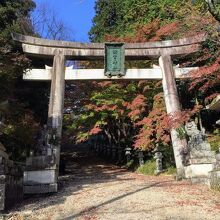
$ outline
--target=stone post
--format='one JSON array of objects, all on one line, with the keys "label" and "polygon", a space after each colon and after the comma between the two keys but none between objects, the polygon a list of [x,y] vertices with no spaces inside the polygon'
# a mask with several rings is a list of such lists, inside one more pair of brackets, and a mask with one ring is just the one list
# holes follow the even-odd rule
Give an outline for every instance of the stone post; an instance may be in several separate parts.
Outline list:
[{"label": "stone post", "polygon": [[144,155],[143,151],[139,150],[138,153],[139,165],[142,166],[144,165]]},{"label": "stone post", "polygon": [[[166,107],[167,113],[172,116],[173,115],[178,114],[181,110],[178,94],[175,79],[174,71],[172,62],[171,57],[170,55],[162,55],[159,59],[159,64],[162,71],[163,77],[162,84],[163,82],[163,88]],[[185,138],[181,139],[179,138],[178,133],[175,129],[171,129],[171,137],[173,148],[175,160],[177,171],[178,178],[182,178],[185,177],[184,165],[183,164],[181,152],[183,151],[183,149],[187,147],[187,142]]]},{"label": "stone post", "polygon": [[161,152],[157,151],[157,153],[156,151],[154,157],[156,160],[156,167],[155,174],[158,175],[162,172],[163,172],[163,166],[162,162],[163,156]]},{"label": "stone post", "polygon": [[49,107],[48,116],[48,123],[49,141],[53,149],[53,153],[55,157],[55,161],[56,163],[57,169],[59,169],[60,155],[60,144],[62,132],[63,109],[64,101],[65,79],[65,57],[59,50],[55,56],[54,56],[52,72],[51,90],[50,95]]}]

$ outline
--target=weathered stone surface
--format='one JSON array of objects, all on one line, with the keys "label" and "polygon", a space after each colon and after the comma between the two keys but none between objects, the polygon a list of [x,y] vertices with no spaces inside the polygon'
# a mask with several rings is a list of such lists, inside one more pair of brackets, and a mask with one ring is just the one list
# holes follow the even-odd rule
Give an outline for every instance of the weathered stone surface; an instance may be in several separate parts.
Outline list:
[{"label": "weathered stone surface", "polygon": [[220,153],[219,153],[217,154],[216,155],[216,160],[220,162]]},{"label": "weathered stone surface", "polygon": [[[79,60],[104,59],[104,44],[97,44],[95,43],[85,44],[73,42],[55,41],[37,38],[21,35],[16,34],[12,34],[13,39],[18,42],[22,43],[24,53],[41,56],[43,55],[52,57],[56,54],[58,50],[69,59]],[[141,59],[146,60],[146,57],[158,58],[165,53],[168,55],[178,55],[192,53],[198,51],[200,47],[199,43],[204,41],[207,37],[204,35],[200,35],[190,38],[186,38],[178,40],[157,42],[139,43],[131,43],[125,44],[125,54],[127,60],[137,59]]]},{"label": "weathered stone surface", "polygon": [[[172,61],[170,55],[162,55],[159,59],[159,64],[163,74],[163,78],[162,82],[163,86],[164,96],[166,107],[167,112],[170,116],[174,116],[180,113],[181,109],[178,94],[174,75],[174,71]],[[171,136],[174,154],[176,165],[178,178],[182,178],[185,176],[184,172],[184,168],[181,151],[188,146],[185,138],[180,139],[178,133],[175,129],[171,129]]]},{"label": "weathered stone surface", "polygon": [[[216,161],[215,156],[215,152],[213,151],[211,151],[211,147],[209,143],[208,143],[204,134],[200,131],[198,129],[194,121],[190,121],[192,122],[187,123],[185,127],[187,134],[189,138],[188,145],[188,160],[192,159],[191,162],[193,161],[197,163],[196,161],[202,161],[202,159],[206,160],[208,161],[209,159],[211,164],[212,163]],[[186,160],[186,163],[189,163],[189,161],[187,162]]]},{"label": "weathered stone surface", "polygon": [[209,172],[213,170],[213,164],[209,163],[211,164],[193,164],[186,166],[185,167],[185,172],[186,178],[190,179],[195,181],[196,178],[201,179],[207,179],[209,175]]},{"label": "weathered stone surface", "polygon": [[217,154],[216,157],[216,162],[214,164],[214,170],[220,170],[220,154]]},{"label": "weathered stone surface", "polygon": [[212,164],[216,162],[215,158],[205,157],[201,157],[203,158],[194,158],[196,159],[190,158],[189,160],[189,164]]},{"label": "weathered stone surface", "polygon": [[213,171],[209,173],[210,183],[210,188],[214,189],[215,190],[219,190],[220,192],[220,170],[217,170]]},{"label": "weathered stone surface", "polygon": [[[162,79],[162,73],[161,69],[156,68],[154,69],[126,69],[126,75],[121,77],[113,76],[110,78],[104,75],[104,69],[66,69],[65,72],[65,80],[77,80],[75,81],[82,80],[123,80],[140,80],[145,79],[158,80]],[[34,69],[30,70],[23,75],[23,79],[27,81],[31,80],[42,81],[46,81],[51,80],[52,73],[51,68],[49,69]],[[190,76],[189,72],[197,69],[199,69],[195,67],[193,68],[174,68],[176,78],[186,78],[190,77]]]},{"label": "weathered stone surface", "polygon": [[[13,40],[23,43],[25,43],[33,45],[38,45],[42,46],[67,48],[92,49],[104,49],[104,43],[82,43],[76,42],[62,41],[45,39],[29,36],[19,34],[15,33],[12,33],[12,36]],[[139,49],[144,48],[142,49],[153,48],[165,48],[170,47],[185,46],[198,43],[205,41],[206,37],[204,34],[200,34],[202,35],[197,35],[193,37],[189,38],[185,38],[177,40],[170,40],[155,42],[135,43],[126,43],[125,46],[128,49]]]},{"label": "weathered stone surface", "polygon": [[60,144],[62,133],[63,110],[64,102],[65,79],[65,60],[66,62],[65,56],[61,53],[58,52],[54,57],[54,61],[52,71],[52,77],[51,86],[50,97],[48,115],[48,120],[47,124],[48,132],[48,142],[51,147],[53,151],[53,153],[57,167],[59,167],[60,155]]},{"label": "weathered stone surface", "polygon": [[[8,170],[4,168],[8,166],[7,161],[5,161],[4,167],[2,170],[4,173],[4,170],[7,170],[7,173],[0,175],[0,211],[3,211],[8,208],[19,202],[23,199],[23,168],[16,165],[13,165],[13,167],[10,166]],[[2,165],[3,164],[0,164],[0,168]]]},{"label": "weathered stone surface", "polygon": [[24,194],[29,194],[46,193],[57,192],[57,185],[58,169],[56,169],[56,164],[54,164],[53,167],[50,167],[50,166],[42,168],[42,170],[41,170],[38,168],[33,168],[30,170],[26,170],[24,173]]},{"label": "weathered stone surface", "polygon": [[42,156],[28,157],[26,160],[26,165],[25,169],[29,171],[34,170],[49,169],[53,169],[57,168],[55,166],[55,159],[53,155],[49,156],[44,156],[44,155]]},{"label": "weathered stone surface", "polygon": [[155,173],[156,175],[160,174],[163,170],[163,165],[162,161],[163,157],[162,151],[161,153],[159,150],[157,145],[155,149],[154,152],[155,150],[154,158],[156,161],[156,168]]},{"label": "weathered stone surface", "polygon": [[209,186],[210,182],[209,184],[209,178],[208,180],[207,176],[196,176],[198,177],[194,177],[190,178],[191,183],[194,184],[205,184]]},{"label": "weathered stone surface", "polygon": [[65,80],[65,56],[57,49],[54,59],[53,67],[51,71],[51,75],[52,79],[48,114],[48,122],[45,130],[41,136],[43,135],[45,140],[42,140],[42,149],[41,156],[36,156],[28,158],[26,162],[26,169],[24,173],[24,181],[25,193],[32,194],[39,193],[43,193],[56,192],[58,187],[53,187],[57,185],[58,172],[60,159],[60,145],[62,130],[63,111]]},{"label": "weathered stone surface", "polygon": [[[77,49],[61,48],[56,48],[44,46],[32,45],[23,43],[22,46],[25,53],[33,56],[37,56],[41,57],[43,56],[47,56],[52,58],[57,52],[57,50],[60,50],[64,54],[67,59],[72,60],[103,60],[104,56],[104,50],[100,49],[93,50],[91,49]],[[200,50],[201,46],[198,44],[192,44],[192,45],[172,47],[163,48],[141,49],[131,49],[125,50],[125,55],[127,60],[146,60],[146,57],[153,59],[156,59],[161,56],[162,52],[163,51],[170,55],[174,55],[176,56],[185,54],[194,53]]]},{"label": "weathered stone surface", "polygon": [[57,192],[58,189],[57,184],[58,183],[55,183],[51,184],[46,184],[30,185],[25,185],[24,188],[24,194],[37,194],[52,193]]},{"label": "weathered stone surface", "polygon": [[4,210],[5,208],[5,184],[1,183],[0,184],[0,211]]},{"label": "weathered stone surface", "polygon": [[215,157],[215,152],[210,150],[211,151],[206,150],[198,149],[193,148],[195,149],[191,149],[190,154],[190,158],[194,159],[198,159],[196,158],[200,159],[204,158],[209,159],[209,157],[212,161],[212,159],[216,160]]},{"label": "weathered stone surface", "polygon": [[202,182],[209,183],[209,173],[214,170],[216,161],[215,155],[215,151],[211,151],[211,147],[209,143],[208,143],[204,134],[200,131],[198,129],[194,121],[190,121],[192,122],[187,123],[185,127],[188,137],[189,135],[188,148],[188,154],[186,158],[185,164],[186,164],[185,168],[186,178],[188,178],[192,180],[192,182]]},{"label": "weathered stone surface", "polygon": [[55,183],[57,180],[56,176],[57,172],[56,170],[38,170],[34,171],[25,171],[24,174],[24,185],[33,185],[44,184],[48,184]]}]

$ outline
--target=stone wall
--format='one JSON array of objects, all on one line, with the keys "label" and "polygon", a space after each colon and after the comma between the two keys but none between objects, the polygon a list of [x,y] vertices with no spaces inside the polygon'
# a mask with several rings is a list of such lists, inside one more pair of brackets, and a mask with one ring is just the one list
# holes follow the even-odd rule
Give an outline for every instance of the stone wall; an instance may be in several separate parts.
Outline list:
[{"label": "stone wall", "polygon": [[12,161],[2,156],[0,156],[0,211],[3,211],[20,202],[23,198],[23,172],[24,168],[21,164],[16,164]]}]

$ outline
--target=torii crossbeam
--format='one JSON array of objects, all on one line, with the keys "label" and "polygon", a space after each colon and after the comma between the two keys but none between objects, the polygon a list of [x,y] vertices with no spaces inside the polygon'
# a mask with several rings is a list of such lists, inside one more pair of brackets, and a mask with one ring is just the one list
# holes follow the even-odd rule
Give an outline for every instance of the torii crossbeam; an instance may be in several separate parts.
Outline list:
[{"label": "torii crossbeam", "polygon": [[[114,76],[113,75],[110,79],[109,77],[104,75],[104,69],[72,69],[66,68],[65,73],[65,80],[75,81],[86,80],[101,80],[99,81],[106,80],[161,80],[162,78],[162,72],[160,68],[159,66],[159,68],[149,69],[127,69],[126,72],[125,76],[120,77]],[[33,69],[29,70],[23,75],[23,79],[27,81],[34,81],[32,80],[41,81],[50,81],[52,78],[52,68],[48,68],[44,69]],[[188,68],[175,68],[174,66],[175,78],[185,79],[190,77],[190,72],[199,68],[194,67]]]}]

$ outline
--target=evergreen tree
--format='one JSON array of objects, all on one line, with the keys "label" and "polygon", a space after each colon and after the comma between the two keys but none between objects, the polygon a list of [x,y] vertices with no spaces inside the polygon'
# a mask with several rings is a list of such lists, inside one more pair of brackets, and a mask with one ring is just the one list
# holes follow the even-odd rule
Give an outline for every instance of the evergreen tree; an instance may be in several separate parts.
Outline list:
[{"label": "evergreen tree", "polygon": [[[155,19],[162,20],[166,23],[176,20],[181,18],[181,14],[177,12],[183,10],[181,9],[191,2],[188,0],[150,0],[126,0],[122,1],[118,0],[97,0],[95,4],[95,16],[93,20],[93,25],[89,33],[90,39],[93,42],[99,42],[104,40],[105,35],[109,34],[113,35],[122,36],[126,36],[134,33],[136,27],[142,25],[149,23]],[[200,4],[201,0],[197,0],[195,4]]]},{"label": "evergreen tree", "polygon": [[33,34],[33,29],[31,28],[30,17],[30,12],[34,9],[35,5],[33,1],[29,0],[4,0],[0,2],[0,65],[0,92],[1,90],[0,97],[0,101],[8,98],[13,92],[13,87],[15,82],[15,78],[22,75],[24,70],[29,64],[28,60],[20,53],[17,48],[12,41],[11,37],[11,33],[14,32],[26,34]]},{"label": "evergreen tree", "polygon": [[[30,61],[22,52],[21,48],[14,43],[11,37],[11,33],[14,32],[23,34],[34,35],[30,20],[30,12],[34,9],[35,5],[34,1],[30,0],[1,0],[0,3],[0,119],[1,123],[0,132],[0,140],[5,146],[12,159],[24,159],[29,149],[34,143],[34,136],[37,130],[38,125],[35,121],[32,112],[26,108],[26,103],[28,99],[32,99],[31,95],[23,102],[21,102],[19,95],[23,89],[21,81],[24,71],[30,66]],[[4,103],[8,103],[8,105],[3,105]],[[2,109],[1,106],[5,106]]]}]

